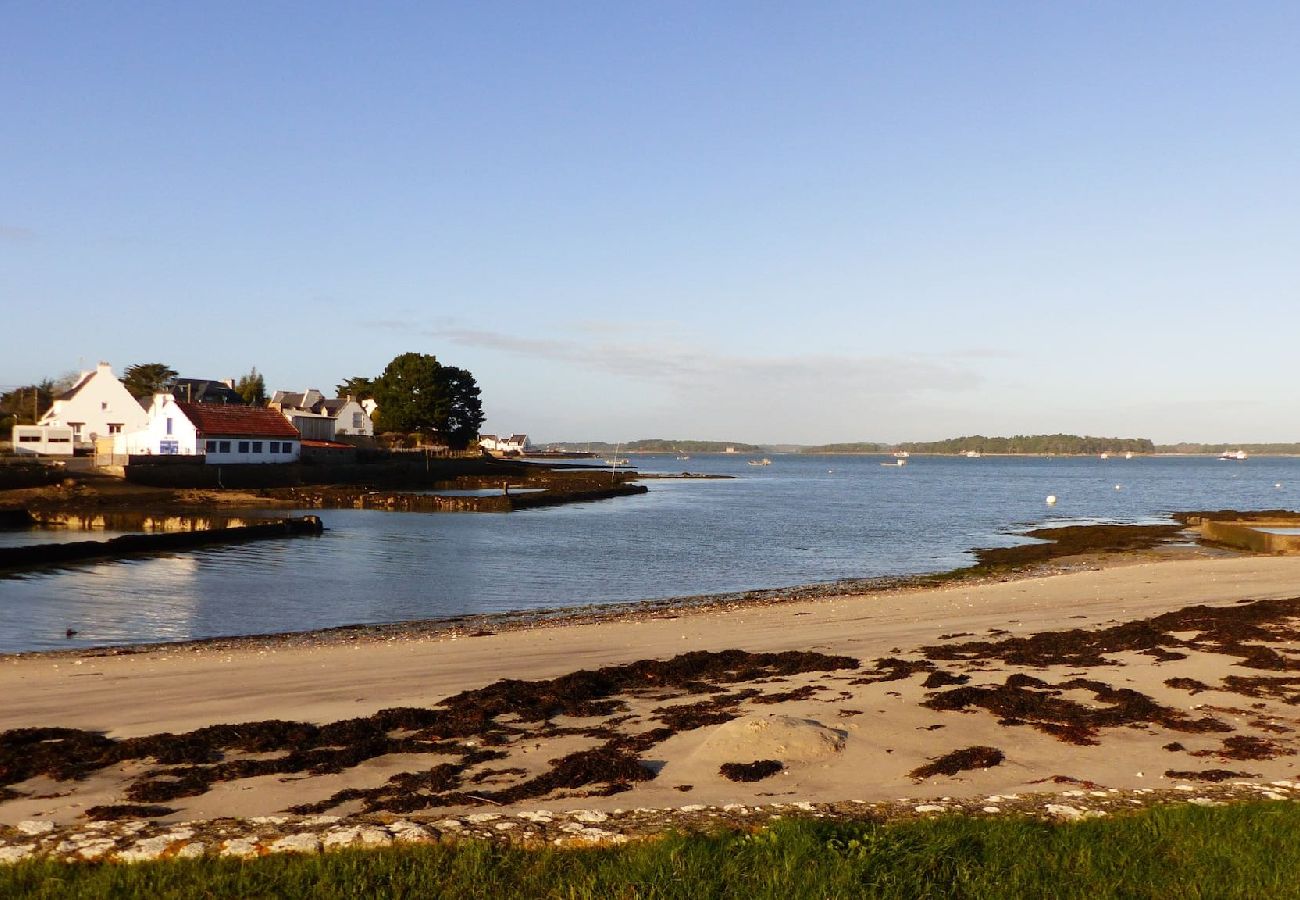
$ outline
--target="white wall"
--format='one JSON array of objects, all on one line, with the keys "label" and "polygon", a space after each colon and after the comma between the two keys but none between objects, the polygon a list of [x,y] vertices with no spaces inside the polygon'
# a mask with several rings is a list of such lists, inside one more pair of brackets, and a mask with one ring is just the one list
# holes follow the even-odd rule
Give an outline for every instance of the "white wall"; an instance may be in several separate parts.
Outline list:
[{"label": "white wall", "polygon": [[71,456],[74,452],[74,443],[73,430],[65,426],[34,426],[20,425],[13,428],[13,448],[16,454],[66,455]]},{"label": "white wall", "polygon": [[122,441],[115,440],[115,452],[137,455],[195,455],[199,452],[196,428],[178,407],[174,398],[169,394],[156,394],[148,409],[146,426],[137,431],[127,434]]},{"label": "white wall", "polygon": [[279,464],[295,462],[300,458],[301,447],[299,441],[295,440],[256,438],[219,437],[204,439],[205,460],[209,464]]},{"label": "white wall", "polygon": [[336,421],[336,434],[360,435],[373,436],[374,432],[373,423],[367,411],[361,404],[354,400],[350,400],[339,409]]}]

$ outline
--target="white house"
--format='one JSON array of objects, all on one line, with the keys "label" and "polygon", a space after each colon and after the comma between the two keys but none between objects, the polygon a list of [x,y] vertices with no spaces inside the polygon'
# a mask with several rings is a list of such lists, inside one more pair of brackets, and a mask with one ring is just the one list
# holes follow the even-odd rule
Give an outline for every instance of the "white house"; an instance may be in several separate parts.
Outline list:
[{"label": "white house", "polygon": [[317,389],[310,388],[302,393],[276,390],[267,406],[279,411],[298,428],[304,438],[329,441],[342,434],[371,436],[375,433],[368,408],[350,396],[342,398],[328,399]]},{"label": "white house", "polygon": [[74,385],[55,399],[51,407],[34,426],[19,426],[14,433],[15,447],[22,451],[71,455],[77,446],[93,445],[95,439],[142,429],[148,423],[146,412],[115,375],[109,362],[100,362],[95,370],[82,373]]},{"label": "white house", "polygon": [[517,434],[506,437],[500,437],[488,434],[479,436],[479,448],[496,455],[524,455],[528,443],[528,436],[523,434]]},{"label": "white house", "polygon": [[[374,428],[370,410],[364,405],[349,395],[343,398],[325,399],[322,404],[324,410],[335,419],[337,434],[373,436]],[[374,409],[372,400],[369,408]]]},{"label": "white house", "polygon": [[171,394],[156,394],[149,408],[147,426],[140,431],[125,435],[115,442],[115,452],[136,455],[173,455],[198,456],[210,464],[288,463],[298,461],[301,451],[301,436],[282,414],[272,409],[231,405],[190,403],[176,400]]}]

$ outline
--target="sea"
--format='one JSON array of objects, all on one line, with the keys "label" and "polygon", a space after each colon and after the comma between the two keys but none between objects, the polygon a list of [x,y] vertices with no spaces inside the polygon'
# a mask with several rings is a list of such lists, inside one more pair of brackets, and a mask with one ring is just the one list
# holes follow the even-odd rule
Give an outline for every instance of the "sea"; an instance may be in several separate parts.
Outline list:
[{"label": "sea", "polygon": [[[1300,458],[1257,458],[1236,462],[1200,457],[1070,458],[914,456],[901,468],[888,457],[772,454],[770,465],[750,465],[751,456],[738,455],[631,456],[637,470],[668,475],[686,472],[732,477],[647,479],[648,494],[512,513],[427,514],[360,510],[320,510],[327,529],[324,535],[209,548],[155,557],[85,563],[0,578],[0,653],[308,630],[339,626],[748,591],[950,570],[973,562],[972,549],[1025,543],[1024,530],[1077,523],[1168,523],[1170,513],[1183,510],[1295,508],[1300,498]],[[0,546],[54,539],[47,532],[0,532]],[[59,533],[57,539],[110,538],[114,533]]]}]

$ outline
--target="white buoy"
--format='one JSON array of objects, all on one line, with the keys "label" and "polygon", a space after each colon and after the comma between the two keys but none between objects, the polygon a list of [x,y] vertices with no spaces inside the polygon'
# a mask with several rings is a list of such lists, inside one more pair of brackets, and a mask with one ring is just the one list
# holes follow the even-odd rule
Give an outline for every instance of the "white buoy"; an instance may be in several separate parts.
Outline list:
[{"label": "white buoy", "polygon": [[1047,505],[1051,506],[1057,504],[1057,497],[1054,495],[1048,495],[1046,498]]},{"label": "white buoy", "polygon": [[1282,482],[1278,482],[1274,485],[1275,489],[1281,489],[1282,487]]},{"label": "white buoy", "polygon": [[1117,491],[1121,491],[1122,489],[1122,485],[1118,484],[1116,484],[1113,488]]}]

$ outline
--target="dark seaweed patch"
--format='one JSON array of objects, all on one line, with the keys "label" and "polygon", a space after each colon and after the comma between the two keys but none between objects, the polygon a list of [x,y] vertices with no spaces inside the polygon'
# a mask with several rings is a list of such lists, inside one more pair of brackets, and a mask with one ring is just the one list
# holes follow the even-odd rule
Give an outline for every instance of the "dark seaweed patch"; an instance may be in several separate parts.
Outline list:
[{"label": "dark seaweed patch", "polygon": [[[1160,705],[1145,695],[1129,689],[1116,689],[1097,681],[1075,679],[1054,687],[1039,679],[1020,674],[1010,676],[1003,685],[989,687],[967,686],[931,695],[922,705],[940,711],[963,710],[972,707],[981,708],[998,716],[1001,724],[1014,725],[1026,724],[1068,743],[1090,745],[1098,743],[1096,737],[1100,729],[1144,723],[1158,724],[1174,730],[1190,733],[1231,731],[1230,726],[1211,718],[1190,719],[1181,711]],[[1086,706],[1061,695],[1064,690],[1089,690],[1103,706]]]},{"label": "dark seaweed patch", "polygon": [[1215,756],[1223,759],[1240,760],[1267,760],[1282,756],[1294,755],[1296,751],[1279,745],[1272,741],[1256,737],[1239,735],[1226,738],[1219,749],[1196,751],[1191,753],[1192,756],[1201,757]]},{"label": "dark seaweed patch", "polygon": [[174,809],[168,807],[155,805],[120,804],[116,805],[101,805],[88,808],[84,813],[87,818],[98,821],[114,821],[122,819],[151,818],[157,818],[176,813]]},{"label": "dark seaweed patch", "polygon": [[783,764],[777,760],[759,760],[748,763],[725,763],[720,766],[719,773],[724,777],[735,782],[755,782],[769,777],[783,770]]},{"label": "dark seaweed patch", "polygon": [[[1300,670],[1300,663],[1262,643],[1300,640],[1300,630],[1291,623],[1300,613],[1300,599],[1264,599],[1226,607],[1192,606],[1146,619],[1095,630],[1075,629],[1048,632],[996,641],[975,641],[956,644],[927,646],[921,649],[929,660],[976,661],[1000,660],[1013,665],[1039,667],[1062,665],[1085,667],[1115,664],[1107,655],[1123,652],[1137,652],[1169,660],[1173,648],[1215,653],[1236,657],[1241,666],[1279,671]],[[1193,633],[1190,639],[1177,638],[1178,633]]]},{"label": "dark seaweed patch", "polygon": [[923,687],[930,689],[941,687],[967,684],[970,680],[970,675],[957,675],[941,670],[934,670],[926,679],[923,683]]},{"label": "dark seaweed patch", "polygon": [[1235,778],[1250,778],[1258,776],[1251,773],[1231,771],[1220,769],[1197,771],[1167,770],[1164,776],[1174,779],[1215,783]]},{"label": "dark seaweed patch", "polygon": [[1172,678],[1164,681],[1165,686],[1175,689],[1185,690],[1194,695],[1197,693],[1211,689],[1209,685],[1192,678]]},{"label": "dark seaweed patch", "polygon": [[938,775],[955,775],[960,772],[976,769],[986,769],[1001,764],[1005,758],[1003,752],[996,748],[985,746],[973,746],[951,752],[909,772],[909,776],[918,782]]}]

